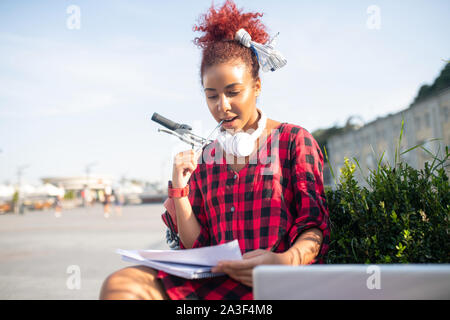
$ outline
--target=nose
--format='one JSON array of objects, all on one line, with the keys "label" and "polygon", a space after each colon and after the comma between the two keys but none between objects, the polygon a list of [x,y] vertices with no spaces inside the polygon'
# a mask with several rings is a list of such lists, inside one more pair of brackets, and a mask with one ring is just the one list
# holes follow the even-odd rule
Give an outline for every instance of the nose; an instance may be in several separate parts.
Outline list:
[{"label": "nose", "polygon": [[226,114],[231,108],[230,102],[229,101],[227,97],[223,94],[221,94],[219,99],[218,100],[217,110],[222,114]]}]

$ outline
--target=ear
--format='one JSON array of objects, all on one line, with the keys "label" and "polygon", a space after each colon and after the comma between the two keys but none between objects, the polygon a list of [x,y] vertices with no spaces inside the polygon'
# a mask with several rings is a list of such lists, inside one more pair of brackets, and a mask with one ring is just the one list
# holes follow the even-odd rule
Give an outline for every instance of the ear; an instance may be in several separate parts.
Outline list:
[{"label": "ear", "polygon": [[258,77],[256,81],[255,82],[255,97],[258,97],[260,95],[261,91],[261,81],[259,77]]}]

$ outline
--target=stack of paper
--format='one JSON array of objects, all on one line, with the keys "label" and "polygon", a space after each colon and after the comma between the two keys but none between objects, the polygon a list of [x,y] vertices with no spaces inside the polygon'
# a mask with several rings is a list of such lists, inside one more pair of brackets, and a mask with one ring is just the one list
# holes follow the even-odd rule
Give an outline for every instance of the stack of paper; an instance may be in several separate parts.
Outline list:
[{"label": "stack of paper", "polygon": [[212,266],[216,266],[219,261],[226,260],[243,260],[239,246],[238,239],[234,241],[219,245],[199,248],[178,250],[127,250],[117,249],[117,253],[121,255],[123,260],[125,261],[147,266],[164,271],[170,274],[189,279],[198,279],[223,275],[223,273],[211,273]]}]

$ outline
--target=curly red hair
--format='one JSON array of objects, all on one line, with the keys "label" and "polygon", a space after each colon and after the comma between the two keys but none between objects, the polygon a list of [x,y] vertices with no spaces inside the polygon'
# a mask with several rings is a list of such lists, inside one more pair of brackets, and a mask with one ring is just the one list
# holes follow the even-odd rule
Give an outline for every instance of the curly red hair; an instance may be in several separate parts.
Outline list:
[{"label": "curly red hair", "polygon": [[193,29],[195,31],[205,32],[203,36],[194,38],[194,44],[203,49],[200,73],[201,79],[207,67],[217,64],[241,59],[248,68],[255,80],[259,77],[259,64],[256,56],[250,48],[245,47],[238,42],[234,40],[235,34],[239,29],[244,28],[250,35],[253,41],[264,44],[269,40],[269,36],[264,25],[259,19],[264,13],[253,12],[243,13],[243,9],[238,9],[232,0],[227,0],[219,10],[214,9],[214,3],[208,11],[199,18],[199,25],[195,25]]}]

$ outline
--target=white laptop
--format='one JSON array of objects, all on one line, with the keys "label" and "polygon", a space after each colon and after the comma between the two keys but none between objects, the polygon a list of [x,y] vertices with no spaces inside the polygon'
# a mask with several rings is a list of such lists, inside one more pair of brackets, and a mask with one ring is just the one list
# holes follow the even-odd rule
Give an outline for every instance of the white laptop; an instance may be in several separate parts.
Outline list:
[{"label": "white laptop", "polygon": [[253,272],[253,291],[255,300],[325,300],[329,299],[346,300],[359,300],[384,299],[388,300],[405,299],[450,299],[450,264],[408,264],[352,265],[319,265],[297,266],[278,266],[268,265],[256,267]]}]

